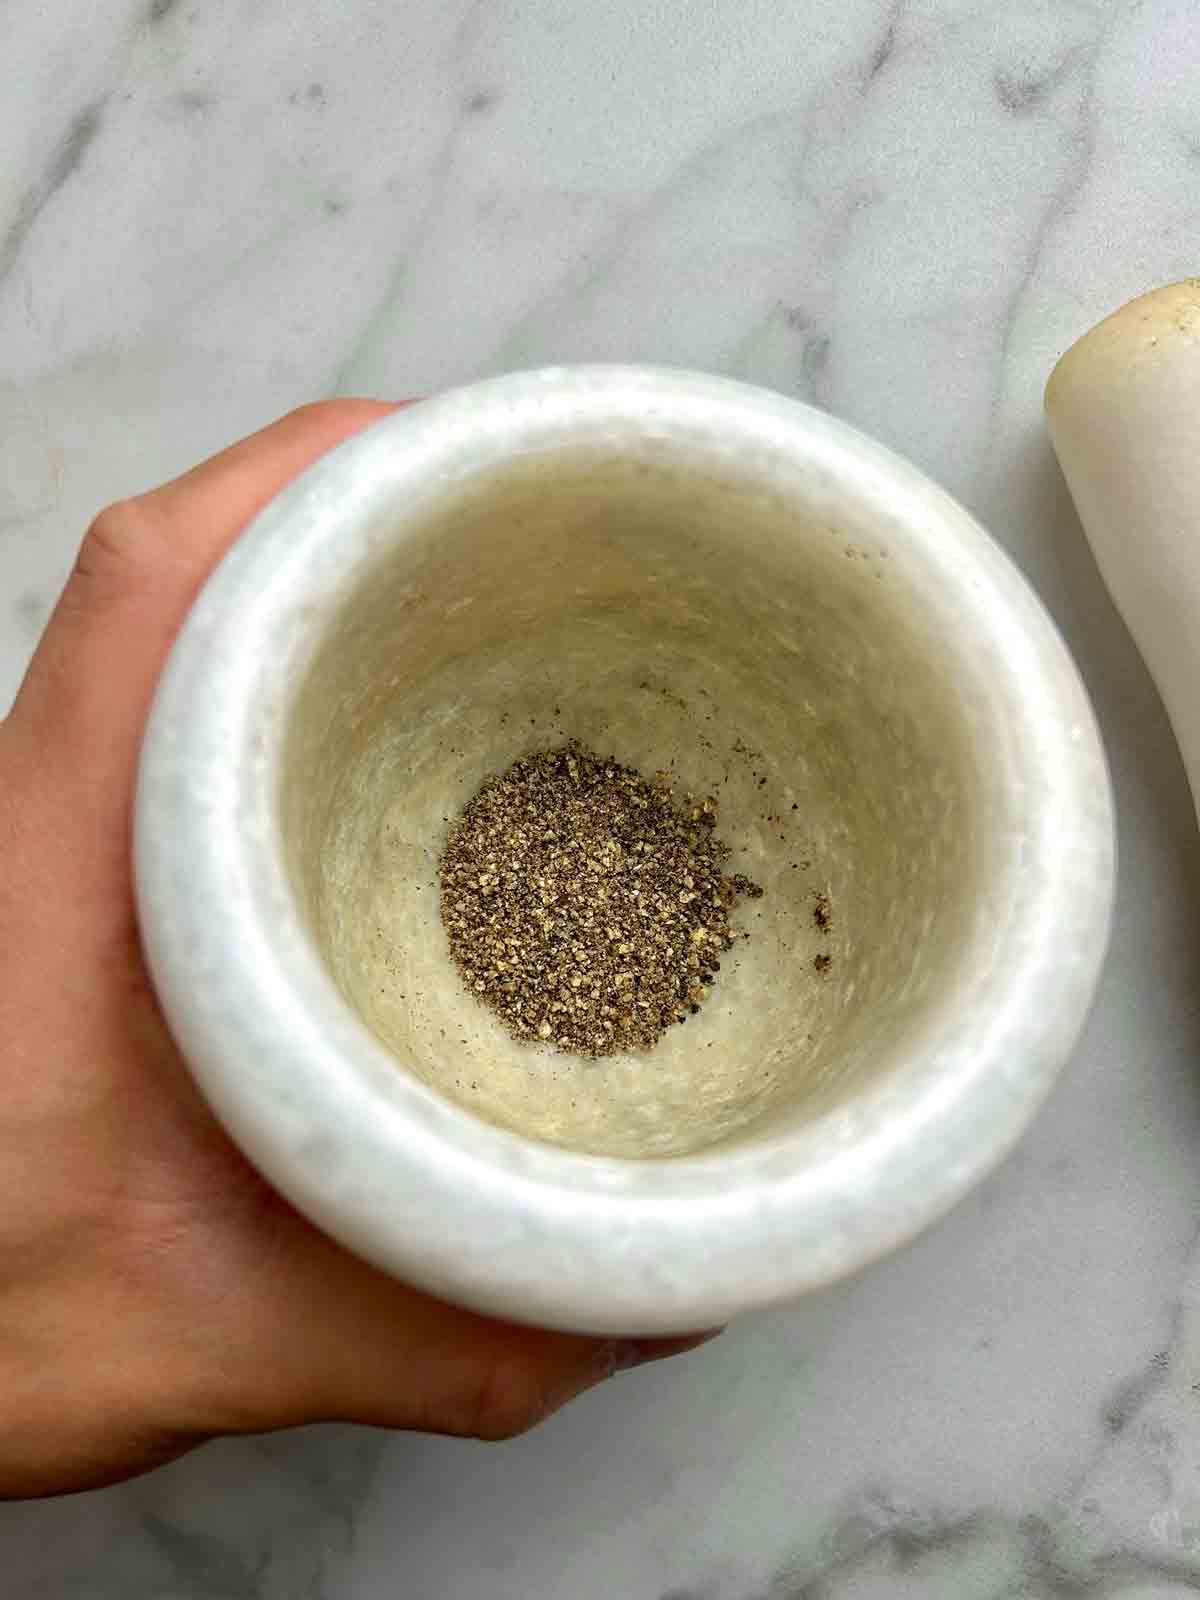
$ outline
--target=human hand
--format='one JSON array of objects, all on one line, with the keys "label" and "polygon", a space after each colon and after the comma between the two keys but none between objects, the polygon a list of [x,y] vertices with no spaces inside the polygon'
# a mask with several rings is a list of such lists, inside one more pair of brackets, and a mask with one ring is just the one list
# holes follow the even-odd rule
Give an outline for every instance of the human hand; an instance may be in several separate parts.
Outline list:
[{"label": "human hand", "polygon": [[147,1470],[214,1436],[334,1419],[498,1439],[521,1432],[620,1366],[691,1348],[698,1340],[610,1341],[509,1326],[440,1303],[369,1268],[310,1226],[248,1166],[202,1104],[160,1016],[138,943],[130,859],[131,812],[140,739],[156,681],[173,638],[203,580],[253,514],[317,456],[394,408],[370,401],[338,401],[306,407],[165,486],[102,512],[92,526],[0,737],[0,1497],[29,1496],[93,1487]]}]

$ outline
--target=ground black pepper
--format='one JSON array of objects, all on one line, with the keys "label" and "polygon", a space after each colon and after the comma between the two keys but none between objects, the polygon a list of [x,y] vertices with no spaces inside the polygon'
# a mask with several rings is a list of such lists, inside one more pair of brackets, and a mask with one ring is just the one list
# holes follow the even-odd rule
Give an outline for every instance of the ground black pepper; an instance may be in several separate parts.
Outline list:
[{"label": "ground black pepper", "polygon": [[634,770],[572,743],[526,756],[484,783],[452,827],[440,862],[441,910],[453,960],[468,989],[495,1011],[515,1038],[550,1042],[561,1050],[589,1057],[651,1048],[669,1026],[697,1013],[720,970],[720,958],[738,939],[729,916],[740,897],[761,897],[762,889],[743,875],[723,873],[730,848],[715,835],[716,800],[676,794],[671,775],[661,771],[651,783]]}]

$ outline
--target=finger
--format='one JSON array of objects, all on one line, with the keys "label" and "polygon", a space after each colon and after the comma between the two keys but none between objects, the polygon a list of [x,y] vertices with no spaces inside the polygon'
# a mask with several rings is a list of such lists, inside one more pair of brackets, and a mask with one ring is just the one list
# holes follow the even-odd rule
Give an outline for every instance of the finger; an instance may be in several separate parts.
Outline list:
[{"label": "finger", "polygon": [[[251,1343],[243,1347],[246,1379],[232,1407],[241,1420],[223,1426],[255,1429],[322,1420],[340,1420],[490,1439],[507,1438],[526,1430],[588,1388],[629,1367],[682,1353],[714,1336],[637,1340],[588,1337],[518,1326],[480,1316],[433,1299],[367,1267],[296,1218],[296,1233],[287,1241],[285,1265],[260,1304],[258,1316],[239,1317],[242,1330],[255,1329]],[[231,1373],[226,1344],[222,1371]]]},{"label": "finger", "polygon": [[324,454],[355,433],[412,402],[394,403],[357,399],[310,403],[138,499],[145,518],[144,532],[150,548],[143,548],[135,528],[130,547],[98,552],[94,565],[113,555],[120,562],[158,555],[157,545],[165,545],[179,573],[205,577],[245,526],[283,487]]},{"label": "finger", "polygon": [[396,409],[392,404],[366,400],[342,400],[305,406],[161,487],[102,511],[86,535],[74,568],[35,655],[13,711],[17,720],[35,725],[37,743],[67,751],[75,768],[90,774],[96,792],[105,794],[112,775],[124,772],[132,779],[133,761],[152,694],[169,647],[202,583],[250,520],[293,478],[337,444]]}]

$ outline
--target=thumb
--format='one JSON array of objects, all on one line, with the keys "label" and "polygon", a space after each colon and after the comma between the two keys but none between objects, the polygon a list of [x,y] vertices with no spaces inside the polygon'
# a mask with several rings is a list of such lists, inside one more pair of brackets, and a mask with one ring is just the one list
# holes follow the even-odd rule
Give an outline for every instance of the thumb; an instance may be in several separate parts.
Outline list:
[{"label": "thumb", "polygon": [[244,528],[283,487],[328,450],[396,409],[393,404],[347,399],[305,406],[165,485],[102,510],[90,528],[14,705],[14,718],[29,728],[39,749],[63,752],[71,768],[88,772],[94,794],[118,807],[127,801],[146,713],[169,648],[202,584]]}]

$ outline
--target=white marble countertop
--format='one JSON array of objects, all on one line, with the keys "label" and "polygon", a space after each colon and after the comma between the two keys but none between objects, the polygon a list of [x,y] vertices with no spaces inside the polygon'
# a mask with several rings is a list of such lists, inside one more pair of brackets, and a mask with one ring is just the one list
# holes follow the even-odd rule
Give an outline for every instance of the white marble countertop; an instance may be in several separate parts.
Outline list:
[{"label": "white marble countertop", "polygon": [[1056,355],[1107,308],[1200,264],[1200,7],[1192,0],[368,0],[92,0],[88,6],[6,8],[0,190],[0,705],[6,705],[89,516],[304,400],[337,392],[407,395],[501,369],[578,358],[650,359],[733,373],[818,402],[907,453],[970,505],[1027,571],[1069,637],[1096,701],[1112,758],[1120,813],[1122,880],[1111,959],[1090,1027],[1054,1098],[1004,1169],[919,1244],[834,1293],[744,1323],[684,1362],[623,1377],[519,1442],[489,1446],[335,1429],[216,1445],[137,1484],[72,1500],[0,1507],[0,1587],[7,1600],[392,1600],[1057,1600],[1166,1600],[1200,1591],[1200,848],[1180,765],[1156,696],[1100,585],[1050,454],[1040,415],[1041,386]]}]

